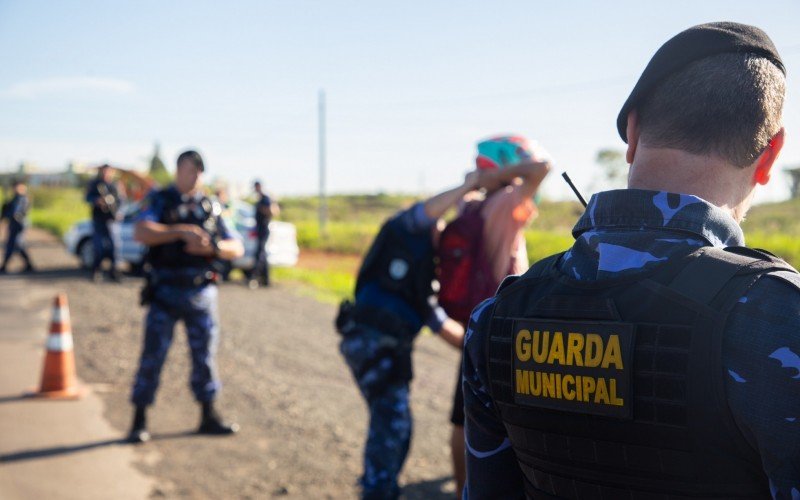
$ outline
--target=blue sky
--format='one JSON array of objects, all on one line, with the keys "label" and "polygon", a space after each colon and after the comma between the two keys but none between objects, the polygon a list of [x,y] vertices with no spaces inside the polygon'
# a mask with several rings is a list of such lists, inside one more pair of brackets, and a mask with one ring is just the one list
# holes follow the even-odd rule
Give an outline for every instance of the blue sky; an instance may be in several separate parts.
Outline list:
[{"label": "blue sky", "polygon": [[[317,92],[324,87],[328,102],[328,184],[333,192],[430,191],[455,184],[472,163],[475,140],[498,133],[515,132],[539,141],[588,194],[598,171],[593,161],[598,148],[623,147],[613,125],[617,112],[653,52],[668,38],[691,25],[716,20],[732,20],[758,25],[767,31],[781,51],[789,73],[785,120],[789,137],[780,164],[800,164],[800,109],[795,68],[800,68],[800,35],[797,31],[800,3],[792,1],[554,2],[515,1],[471,2],[241,1],[219,2],[91,1],[57,2],[0,0],[0,170],[12,170],[24,158],[44,168],[60,168],[70,160],[92,163],[109,160],[125,166],[142,166],[157,140],[161,142],[164,161],[171,167],[178,151],[194,146],[204,154],[211,172],[241,182],[260,176],[275,194],[311,193],[317,189]],[[786,195],[785,182],[778,177],[759,199],[774,199]],[[554,175],[544,189],[551,197],[566,197],[569,192]]]}]

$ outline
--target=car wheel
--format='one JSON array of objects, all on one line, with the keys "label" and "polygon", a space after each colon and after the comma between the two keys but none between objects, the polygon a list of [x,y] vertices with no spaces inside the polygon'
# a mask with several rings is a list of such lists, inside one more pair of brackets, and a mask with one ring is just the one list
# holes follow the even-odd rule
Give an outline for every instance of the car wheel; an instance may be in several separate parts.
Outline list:
[{"label": "car wheel", "polygon": [[77,255],[80,261],[81,267],[88,269],[91,268],[94,262],[94,251],[93,247],[92,242],[88,237],[79,243],[77,250]]}]

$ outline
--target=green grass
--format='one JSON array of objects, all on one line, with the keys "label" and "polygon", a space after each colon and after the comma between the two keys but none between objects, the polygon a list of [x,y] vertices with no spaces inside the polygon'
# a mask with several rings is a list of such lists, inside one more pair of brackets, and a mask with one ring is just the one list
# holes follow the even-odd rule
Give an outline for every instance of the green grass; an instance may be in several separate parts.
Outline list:
[{"label": "green grass", "polygon": [[746,220],[742,223],[742,227],[746,235],[758,233],[779,233],[787,235],[800,236],[800,199],[796,199],[777,203],[771,203],[759,205],[752,208],[747,215]]},{"label": "green grass", "polygon": [[746,233],[746,241],[748,246],[767,250],[776,255],[782,258],[792,265],[796,267],[800,266],[800,238],[793,235],[770,233],[756,232]]},{"label": "green grass", "polygon": [[90,217],[90,211],[88,206],[84,201],[82,191],[76,188],[51,188],[41,187],[32,189],[30,193],[32,204],[30,219],[32,225],[42,228],[60,237],[76,222]]},{"label": "green grass", "polygon": [[293,222],[297,229],[298,245],[303,248],[343,254],[358,255],[365,253],[377,233],[380,226],[380,221],[358,222],[332,221],[327,224],[327,235],[320,235],[318,222],[314,221],[302,220]]},{"label": "green grass", "polygon": [[355,284],[355,275],[350,272],[344,272],[329,270],[310,270],[297,267],[292,268],[274,268],[270,270],[276,281],[297,283],[302,286],[301,291],[322,302],[334,304],[338,304],[341,300],[352,297]]},{"label": "green grass", "polygon": [[571,247],[574,242],[574,239],[569,232],[552,232],[542,231],[535,229],[530,229],[525,232],[526,245],[529,262],[530,264],[556,253],[564,251]]}]

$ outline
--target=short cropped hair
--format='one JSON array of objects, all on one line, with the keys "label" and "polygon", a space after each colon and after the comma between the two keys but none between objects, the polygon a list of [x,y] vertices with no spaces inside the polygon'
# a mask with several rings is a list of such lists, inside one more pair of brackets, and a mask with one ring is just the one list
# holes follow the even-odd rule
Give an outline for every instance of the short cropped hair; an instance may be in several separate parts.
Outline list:
[{"label": "short cropped hair", "polygon": [[751,54],[727,53],[705,58],[692,63],[663,81],[637,108],[642,142],[651,147],[680,149],[694,154],[718,156],[738,167],[747,167],[759,157],[770,140],[781,129],[785,87],[785,78],[782,72],[767,59]]},{"label": "short cropped hair", "polygon": [[202,158],[199,153],[193,150],[187,150],[179,155],[176,164],[179,167],[183,161],[191,161],[195,167],[199,169],[200,171],[204,171],[204,163]]}]

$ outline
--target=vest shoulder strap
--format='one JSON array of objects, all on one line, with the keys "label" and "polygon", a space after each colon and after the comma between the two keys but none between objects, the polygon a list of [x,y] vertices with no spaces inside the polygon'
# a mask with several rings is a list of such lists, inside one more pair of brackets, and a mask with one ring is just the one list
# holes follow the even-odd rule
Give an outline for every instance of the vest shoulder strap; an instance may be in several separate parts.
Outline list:
[{"label": "vest shoulder strap", "polygon": [[551,273],[556,267],[561,258],[566,252],[562,252],[542,259],[533,264],[523,275],[509,275],[502,281],[496,292],[496,296],[504,295],[509,290],[515,288],[513,285],[517,283],[521,283],[525,282],[529,279],[534,279],[543,277]]},{"label": "vest shoulder strap", "polygon": [[566,252],[561,252],[540,260],[531,266],[527,272],[523,274],[524,277],[529,278],[536,278],[544,276],[550,273],[557,265],[561,258]]},{"label": "vest shoulder strap", "polygon": [[699,303],[708,304],[716,297],[736,275],[765,274],[771,271],[788,271],[796,275],[796,271],[784,261],[767,252],[744,247],[729,247],[725,248],[705,247],[695,252],[694,256],[672,280],[668,286],[674,291]]},{"label": "vest shoulder strap", "polygon": [[780,271],[770,272],[769,276],[780,280],[795,288],[800,292],[800,276],[797,272],[793,272],[784,270],[778,270]]}]

